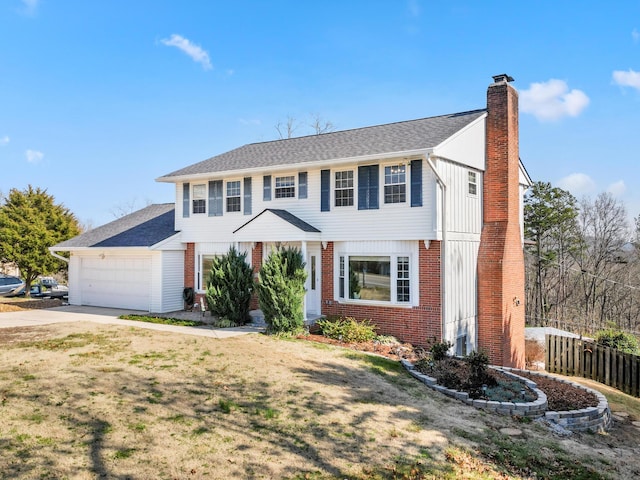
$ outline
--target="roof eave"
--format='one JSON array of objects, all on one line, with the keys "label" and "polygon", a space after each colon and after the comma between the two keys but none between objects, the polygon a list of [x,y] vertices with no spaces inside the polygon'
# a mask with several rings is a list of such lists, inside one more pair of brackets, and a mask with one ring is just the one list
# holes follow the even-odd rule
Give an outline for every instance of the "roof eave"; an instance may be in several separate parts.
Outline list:
[{"label": "roof eave", "polygon": [[156,182],[173,183],[179,183],[187,181],[212,178],[232,175],[237,176],[244,176],[250,174],[285,171],[289,171],[303,166],[310,169],[316,168],[329,165],[336,166],[348,164],[369,162],[375,160],[383,160],[397,158],[421,157],[432,152],[434,148],[430,147],[428,148],[382,153],[351,157],[339,158],[316,161],[293,163],[233,170],[224,170],[195,174],[191,174],[171,176],[163,176],[155,179]]}]

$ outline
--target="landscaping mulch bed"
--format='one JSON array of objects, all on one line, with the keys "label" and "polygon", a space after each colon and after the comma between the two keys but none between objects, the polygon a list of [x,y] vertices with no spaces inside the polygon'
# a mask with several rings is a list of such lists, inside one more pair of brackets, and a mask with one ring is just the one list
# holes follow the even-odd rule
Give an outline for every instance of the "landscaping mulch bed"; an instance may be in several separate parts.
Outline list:
[{"label": "landscaping mulch bed", "polygon": [[[518,375],[529,378],[535,382],[540,390],[546,394],[550,411],[559,411],[576,410],[589,407],[596,407],[598,403],[597,396],[573,385],[558,381],[550,377],[537,376],[518,373]],[[414,363],[418,358],[418,352],[411,344],[389,345],[380,344],[372,341],[360,343],[346,343],[331,339],[319,334],[308,334],[298,338],[315,342],[334,345],[358,351],[378,354],[394,360],[405,359]],[[502,374],[494,373],[497,377]]]}]

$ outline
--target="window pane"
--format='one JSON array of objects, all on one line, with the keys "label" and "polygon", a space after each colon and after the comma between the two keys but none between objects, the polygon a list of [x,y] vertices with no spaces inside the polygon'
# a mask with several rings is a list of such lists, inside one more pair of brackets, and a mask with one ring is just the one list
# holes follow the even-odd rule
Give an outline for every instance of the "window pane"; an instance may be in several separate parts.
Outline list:
[{"label": "window pane", "polygon": [[385,166],[385,185],[384,189],[385,199],[385,203],[402,203],[406,201],[406,165],[401,165]]},{"label": "window pane", "polygon": [[409,265],[409,257],[398,257],[397,262],[397,302],[410,302],[410,288]]},{"label": "window pane", "polygon": [[204,184],[193,185],[193,198],[196,199],[204,199],[206,196],[206,185]]},{"label": "window pane", "polygon": [[339,256],[339,298],[344,298],[345,296],[345,277],[344,279],[345,273],[345,260],[343,256]]},{"label": "window pane", "polygon": [[241,193],[240,181],[231,181],[227,183],[227,212],[241,212],[241,206],[240,191]]},{"label": "window pane", "polygon": [[351,256],[349,259],[349,298],[359,298],[364,300],[391,301],[391,284],[390,257],[386,256]]},{"label": "window pane", "polygon": [[476,195],[477,193],[477,187],[476,172],[473,172],[469,171],[468,174],[468,193],[472,195]]},{"label": "window pane", "polygon": [[276,177],[275,182],[275,198],[295,198],[295,176],[286,176],[284,177]]},{"label": "window pane", "polygon": [[354,192],[353,171],[341,171],[335,173],[335,206],[353,206],[354,202]]},{"label": "window pane", "polygon": [[201,213],[205,213],[206,209],[206,202],[203,198],[202,200],[193,200],[193,212],[194,214]]}]

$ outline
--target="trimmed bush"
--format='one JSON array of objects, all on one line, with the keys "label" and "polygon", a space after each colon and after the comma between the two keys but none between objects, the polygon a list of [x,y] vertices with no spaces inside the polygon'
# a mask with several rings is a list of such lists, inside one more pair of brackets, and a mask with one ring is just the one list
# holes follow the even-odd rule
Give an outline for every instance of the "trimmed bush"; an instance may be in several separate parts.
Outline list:
[{"label": "trimmed bush", "polygon": [[377,327],[368,320],[358,321],[352,317],[346,317],[333,320],[321,320],[317,322],[323,335],[332,339],[347,343],[358,343],[372,341],[376,336],[375,331]]},{"label": "trimmed bush", "polygon": [[634,335],[612,328],[598,331],[595,335],[595,341],[599,344],[616,349],[622,352],[636,355],[640,355],[640,346],[638,340]]},{"label": "trimmed bush", "polygon": [[272,252],[263,265],[259,273],[258,294],[259,303],[265,319],[269,333],[293,335],[303,332],[304,323],[304,302],[306,274],[304,261],[301,252],[294,248],[284,248]]},{"label": "trimmed bush", "polygon": [[249,319],[249,314],[251,295],[254,289],[253,270],[246,260],[246,254],[241,254],[232,246],[226,255],[214,259],[207,281],[206,299],[209,310],[218,317],[221,324],[231,326],[245,324]]}]

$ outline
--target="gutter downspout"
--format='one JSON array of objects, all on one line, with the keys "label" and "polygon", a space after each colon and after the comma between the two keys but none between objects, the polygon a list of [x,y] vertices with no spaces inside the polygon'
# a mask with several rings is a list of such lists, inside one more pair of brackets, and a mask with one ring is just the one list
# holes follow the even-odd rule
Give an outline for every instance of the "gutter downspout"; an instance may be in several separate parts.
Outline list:
[{"label": "gutter downspout", "polygon": [[56,253],[52,250],[49,250],[50,254],[56,258],[63,261],[68,264],[69,263],[69,259],[62,256]]},{"label": "gutter downspout", "polygon": [[441,341],[445,341],[445,328],[446,324],[445,309],[445,283],[446,279],[445,275],[446,267],[445,269],[447,250],[447,208],[446,195],[447,185],[439,174],[431,158],[442,158],[429,153],[426,157],[426,161],[436,177],[437,183],[441,186],[442,204],[442,238],[441,261],[441,337],[442,335]]}]

